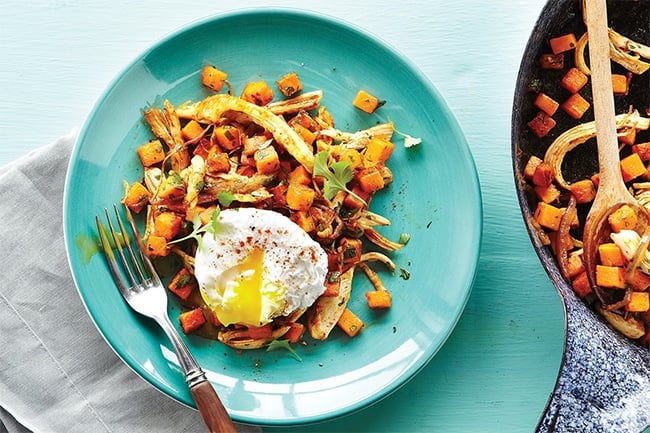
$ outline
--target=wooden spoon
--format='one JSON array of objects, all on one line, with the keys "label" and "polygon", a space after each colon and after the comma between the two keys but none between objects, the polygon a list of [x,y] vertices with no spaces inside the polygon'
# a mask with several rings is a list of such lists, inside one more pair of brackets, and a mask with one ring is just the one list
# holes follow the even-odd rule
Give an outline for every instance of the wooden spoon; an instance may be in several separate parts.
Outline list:
[{"label": "wooden spoon", "polygon": [[649,221],[647,210],[641,207],[625,186],[621,173],[619,156],[611,73],[611,67],[606,0],[583,0],[583,11],[588,33],[592,88],[600,176],[599,185],[596,196],[586,220],[583,234],[585,267],[592,286],[595,284],[596,255],[598,247],[609,233],[608,216],[623,205],[628,205],[636,211],[639,220],[636,231],[643,232]]}]

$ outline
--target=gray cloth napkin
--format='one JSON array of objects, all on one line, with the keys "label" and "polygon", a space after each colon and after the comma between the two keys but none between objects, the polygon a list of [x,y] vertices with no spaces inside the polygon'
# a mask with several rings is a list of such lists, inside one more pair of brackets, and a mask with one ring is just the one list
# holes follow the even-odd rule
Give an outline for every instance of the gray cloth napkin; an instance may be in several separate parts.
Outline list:
[{"label": "gray cloth napkin", "polygon": [[[89,317],[76,291],[68,266],[64,245],[62,223],[62,201],[65,175],[75,136],[74,132],[0,170],[0,243],[2,254],[2,267],[0,273],[0,433],[51,432],[61,433],[94,432],[132,433],[137,432],[206,432],[198,412],[176,402],[153,387],[137,375],[118,358],[103,339]],[[239,425],[240,432],[262,432],[258,427]]]}]

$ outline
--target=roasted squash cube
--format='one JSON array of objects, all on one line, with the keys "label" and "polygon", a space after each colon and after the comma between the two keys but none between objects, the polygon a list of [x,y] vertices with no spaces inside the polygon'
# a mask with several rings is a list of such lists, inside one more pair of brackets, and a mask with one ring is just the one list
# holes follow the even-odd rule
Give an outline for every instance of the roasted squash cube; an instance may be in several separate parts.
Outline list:
[{"label": "roasted squash cube", "polygon": [[300,211],[307,211],[312,205],[316,195],[316,193],[314,189],[308,186],[297,183],[290,183],[287,190],[286,201],[290,209]]},{"label": "roasted squash cube", "polygon": [[274,98],[274,94],[272,88],[263,80],[258,80],[260,81],[251,82],[246,85],[242,93],[241,98],[249,102],[259,106],[264,106],[271,102]]},{"label": "roasted squash cube", "polygon": [[180,231],[182,227],[183,218],[172,212],[162,212],[154,217],[154,234],[160,236],[164,237],[167,241],[171,241]]},{"label": "roasted squash cube", "polygon": [[372,163],[383,163],[389,159],[395,147],[395,145],[391,141],[376,137],[373,137],[368,143],[364,155],[366,160]]},{"label": "roasted squash cube", "polygon": [[564,111],[570,116],[575,119],[580,119],[584,114],[590,107],[590,103],[579,94],[578,93],[574,93],[565,100],[561,106]]},{"label": "roasted squash cube", "polygon": [[623,289],[626,287],[625,276],[625,269],[621,267],[614,266],[596,265],[596,284],[601,287],[608,288],[612,288]]},{"label": "roasted squash cube", "polygon": [[283,95],[289,97],[301,91],[303,87],[301,80],[296,72],[290,72],[280,78],[277,82],[278,87]]},{"label": "roasted squash cube", "polygon": [[275,148],[269,145],[269,146],[259,149],[255,152],[254,156],[255,166],[258,172],[262,174],[267,174],[274,173],[278,171],[280,167],[280,163],[279,156]]},{"label": "roasted squash cube", "polygon": [[378,99],[378,98],[364,90],[359,90],[352,102],[353,106],[369,114],[371,114],[384,103]]},{"label": "roasted squash cube", "polygon": [[378,290],[370,292],[366,292],[365,295],[367,302],[369,308],[374,309],[386,309],[390,308],[392,304],[392,300],[391,293],[386,290]]},{"label": "roasted squash cube", "polygon": [[650,292],[632,292],[629,302],[626,306],[626,310],[630,312],[646,312],[650,310]]},{"label": "roasted squash cube", "polygon": [[174,172],[170,172],[168,176],[163,180],[158,190],[157,195],[159,199],[164,200],[173,201],[182,200],[185,196],[186,188],[182,179],[178,174]]},{"label": "roasted squash cube", "polygon": [[179,316],[179,321],[183,331],[186,335],[197,330],[206,323],[205,317],[201,308],[195,308],[195,309],[181,313]]},{"label": "roasted squash cube", "polygon": [[538,138],[542,138],[548,135],[551,130],[557,125],[554,119],[543,111],[540,111],[532,120],[527,123],[529,127],[535,134]]},{"label": "roasted squash cube", "polygon": [[228,75],[224,72],[213,66],[208,65],[203,68],[201,76],[201,80],[202,84],[217,92],[221,90],[226,82]]},{"label": "roasted squash cube", "polygon": [[195,278],[189,270],[185,268],[181,268],[174,276],[168,285],[168,289],[177,296],[183,301],[186,301],[192,292],[194,290],[198,288],[198,284]]},{"label": "roasted squash cube", "polygon": [[128,189],[125,196],[122,201],[122,203],[135,213],[139,213],[149,202],[152,195],[146,187],[142,183],[138,182],[134,182]]},{"label": "roasted squash cube", "polygon": [[141,162],[144,167],[148,167],[163,161],[165,157],[165,153],[161,141],[157,139],[153,139],[137,148],[137,152]]},{"label": "roasted squash cube", "polygon": [[580,90],[586,85],[588,81],[588,77],[583,72],[576,68],[572,66],[563,77],[561,81],[561,84],[565,89],[574,94]]}]

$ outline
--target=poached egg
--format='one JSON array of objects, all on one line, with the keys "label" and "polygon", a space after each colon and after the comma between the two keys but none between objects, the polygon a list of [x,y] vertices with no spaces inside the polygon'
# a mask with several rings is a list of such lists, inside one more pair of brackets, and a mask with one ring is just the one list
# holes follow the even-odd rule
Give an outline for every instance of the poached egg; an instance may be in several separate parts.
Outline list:
[{"label": "poached egg", "polygon": [[195,257],[195,274],[203,299],[223,325],[237,324],[258,327],[269,323],[276,317],[289,315],[297,310],[308,308],[325,290],[324,283],[328,268],[327,254],[306,232],[288,218],[274,211],[248,208],[222,210],[219,215],[219,228],[216,233],[204,232],[201,247],[197,249]]}]

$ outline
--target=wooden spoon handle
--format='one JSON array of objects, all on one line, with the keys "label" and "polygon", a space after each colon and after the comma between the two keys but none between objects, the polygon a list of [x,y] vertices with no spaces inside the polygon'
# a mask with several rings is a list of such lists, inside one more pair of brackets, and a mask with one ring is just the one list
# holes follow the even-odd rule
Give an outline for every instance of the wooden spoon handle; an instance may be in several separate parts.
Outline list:
[{"label": "wooden spoon handle", "polygon": [[[611,73],[610,47],[606,0],[584,0],[585,21],[587,25],[589,42],[589,53],[591,69],[593,102],[594,106],[594,114],[597,127],[596,131],[601,181],[609,186],[613,186],[621,183],[616,122],[614,118],[615,110]],[[603,181],[604,177],[608,178]]]},{"label": "wooden spoon handle", "polygon": [[196,384],[190,388],[191,394],[202,417],[210,433],[238,433],[226,410],[209,381],[205,380]]}]

